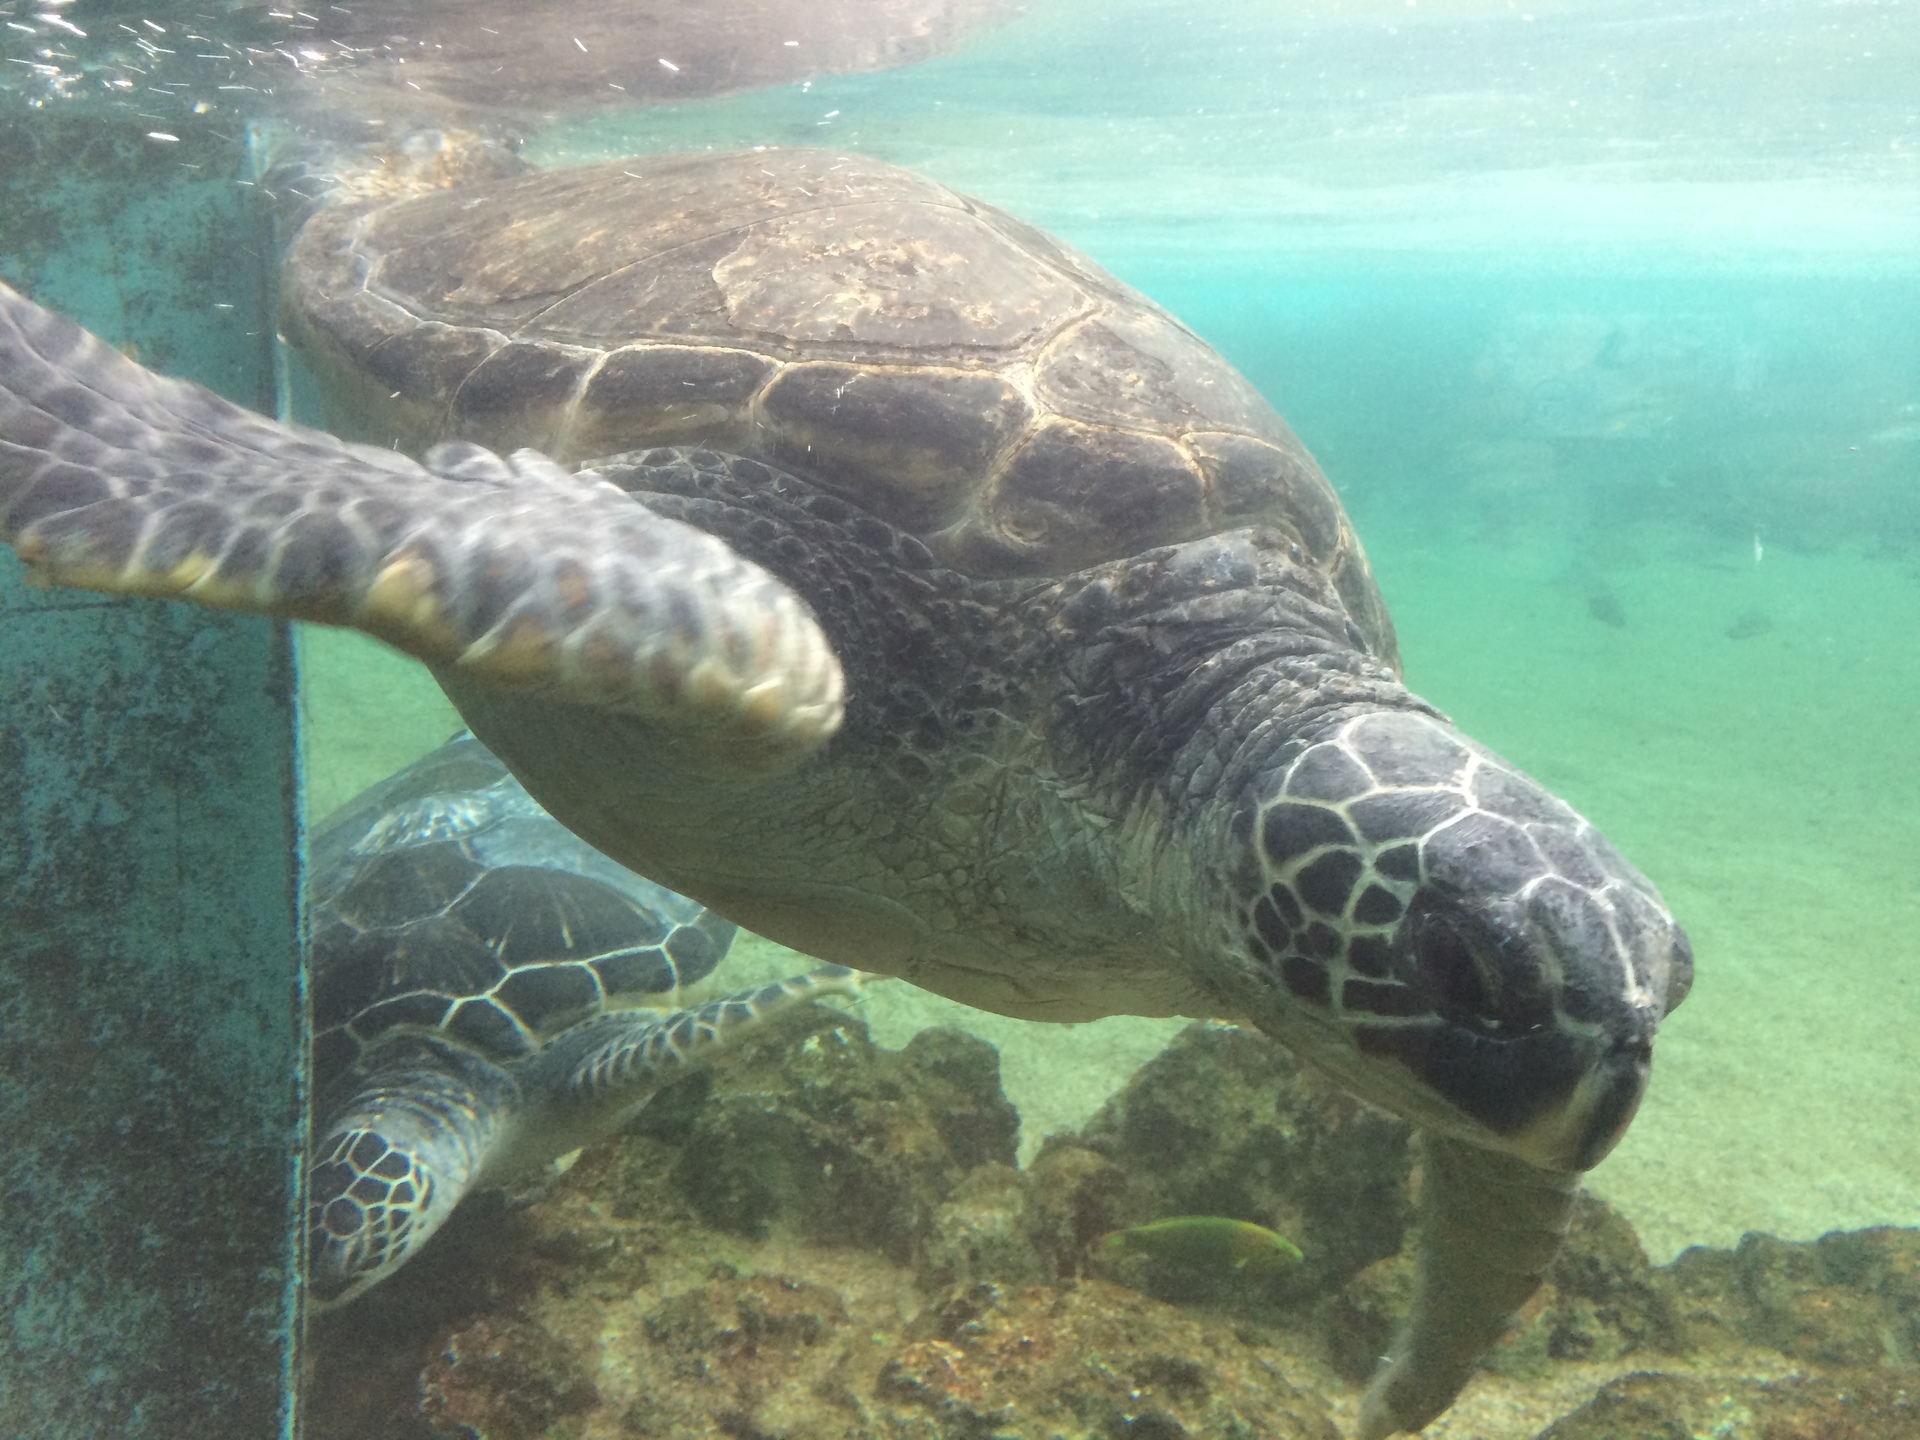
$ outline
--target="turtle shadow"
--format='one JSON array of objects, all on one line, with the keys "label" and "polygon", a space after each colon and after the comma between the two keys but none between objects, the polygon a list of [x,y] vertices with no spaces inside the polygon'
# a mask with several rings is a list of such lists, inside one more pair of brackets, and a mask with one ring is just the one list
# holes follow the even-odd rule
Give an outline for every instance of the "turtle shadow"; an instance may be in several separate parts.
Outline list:
[{"label": "turtle shadow", "polygon": [[1725,638],[1736,641],[1750,639],[1765,635],[1774,630],[1775,622],[1771,614],[1762,609],[1756,607],[1745,610],[1730,623],[1723,632]]}]

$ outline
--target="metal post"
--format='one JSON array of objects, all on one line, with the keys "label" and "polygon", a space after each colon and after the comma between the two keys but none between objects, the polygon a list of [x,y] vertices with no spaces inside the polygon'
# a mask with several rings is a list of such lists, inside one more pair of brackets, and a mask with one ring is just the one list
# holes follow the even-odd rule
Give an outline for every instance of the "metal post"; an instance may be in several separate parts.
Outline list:
[{"label": "metal post", "polygon": [[[300,804],[293,648],[286,627],[177,605],[26,588],[13,557],[0,550],[0,1437],[39,1440],[178,1440],[180,1436],[290,1440],[297,1430],[306,1040],[300,885]],[[271,384],[262,361],[273,331],[259,272],[270,255],[213,148],[163,174],[140,139],[92,124],[88,134],[35,130],[37,164],[0,173],[0,272],[148,358],[255,403]]]}]

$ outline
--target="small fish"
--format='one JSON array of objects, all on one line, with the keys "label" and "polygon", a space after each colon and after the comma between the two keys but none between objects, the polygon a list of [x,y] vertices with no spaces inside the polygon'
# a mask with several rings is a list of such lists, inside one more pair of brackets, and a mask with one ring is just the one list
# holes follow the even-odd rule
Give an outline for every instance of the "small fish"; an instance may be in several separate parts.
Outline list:
[{"label": "small fish", "polygon": [[1109,1260],[1131,1252],[1188,1267],[1274,1273],[1301,1262],[1302,1252],[1284,1237],[1259,1224],[1220,1217],[1190,1216],[1165,1219],[1106,1234],[1096,1242],[1096,1253]]}]

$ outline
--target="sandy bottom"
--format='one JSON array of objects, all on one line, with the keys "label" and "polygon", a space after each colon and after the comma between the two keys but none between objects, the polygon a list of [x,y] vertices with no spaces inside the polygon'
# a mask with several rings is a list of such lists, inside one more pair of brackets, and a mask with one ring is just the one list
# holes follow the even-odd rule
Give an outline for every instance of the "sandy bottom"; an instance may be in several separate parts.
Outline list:
[{"label": "sandy bottom", "polygon": [[[1693,1243],[1728,1245],[1753,1228],[1793,1238],[1879,1223],[1920,1225],[1920,891],[1911,871],[1920,825],[1920,579],[1903,564],[1771,552],[1757,565],[1744,544],[1723,554],[1645,555],[1596,576],[1534,551],[1397,536],[1363,520],[1376,566],[1399,623],[1410,681],[1473,735],[1523,765],[1590,816],[1657,882],[1691,931],[1699,970],[1693,994],[1662,1031],[1653,1089],[1631,1133],[1591,1183],[1634,1222],[1656,1262]],[[899,1046],[924,1025],[959,1024],[1000,1047],[1005,1088],[1023,1118],[1023,1156],[1049,1132],[1075,1128],[1179,1027],[1177,1022],[1124,1019],[1052,1027],[991,1017],[890,982],[860,1001],[878,1041]],[[419,668],[360,638],[313,631],[302,637],[310,813],[316,816],[445,738],[459,721]],[[740,943],[727,965],[742,980],[807,962],[758,938]]]}]

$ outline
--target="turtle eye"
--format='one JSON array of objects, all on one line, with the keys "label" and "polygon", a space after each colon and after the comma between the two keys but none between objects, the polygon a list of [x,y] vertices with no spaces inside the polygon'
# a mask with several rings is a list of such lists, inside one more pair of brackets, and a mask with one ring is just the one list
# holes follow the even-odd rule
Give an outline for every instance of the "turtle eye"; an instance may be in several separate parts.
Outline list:
[{"label": "turtle eye", "polygon": [[1492,979],[1465,938],[1447,918],[1429,911],[1411,916],[1413,955],[1421,988],[1427,993],[1435,1010],[1445,1018],[1458,1022],[1485,1024],[1495,1021],[1497,989]]},{"label": "turtle eye", "polygon": [[1510,1035],[1538,1028],[1551,1019],[1551,1007],[1544,996],[1535,996],[1525,980],[1524,959],[1506,953],[1495,937],[1483,934],[1470,919],[1434,905],[1417,903],[1408,915],[1409,943],[1416,983],[1437,1015],[1451,1022],[1494,1035]]}]

